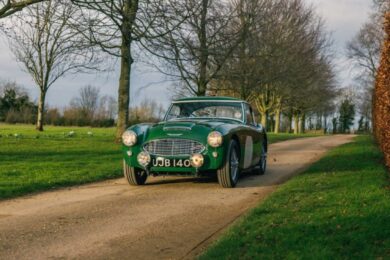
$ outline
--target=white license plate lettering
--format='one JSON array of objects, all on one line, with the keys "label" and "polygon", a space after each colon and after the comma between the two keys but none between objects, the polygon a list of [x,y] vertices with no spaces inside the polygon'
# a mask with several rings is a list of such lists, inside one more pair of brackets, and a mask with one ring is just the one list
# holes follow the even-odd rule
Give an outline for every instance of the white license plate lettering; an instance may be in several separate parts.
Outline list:
[{"label": "white license plate lettering", "polygon": [[152,166],[155,167],[187,167],[185,168],[191,167],[191,163],[189,159],[167,159],[159,157],[157,158],[153,158],[152,162]]},{"label": "white license plate lettering", "polygon": [[190,160],[184,160],[184,166],[186,167],[190,167],[191,165],[191,164]]},{"label": "white license plate lettering", "polygon": [[177,161],[176,165],[179,167],[183,167],[183,161],[181,159]]}]

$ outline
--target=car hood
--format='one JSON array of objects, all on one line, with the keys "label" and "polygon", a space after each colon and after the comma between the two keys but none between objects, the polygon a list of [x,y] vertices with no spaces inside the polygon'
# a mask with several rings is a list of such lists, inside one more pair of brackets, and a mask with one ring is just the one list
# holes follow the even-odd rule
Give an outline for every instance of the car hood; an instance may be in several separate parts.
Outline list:
[{"label": "car hood", "polygon": [[173,138],[183,138],[196,140],[204,143],[207,141],[207,137],[210,132],[216,130],[220,131],[221,128],[225,125],[239,124],[240,123],[233,120],[214,120],[188,120],[166,121],[155,124],[150,127],[146,136],[145,141],[154,139]]}]

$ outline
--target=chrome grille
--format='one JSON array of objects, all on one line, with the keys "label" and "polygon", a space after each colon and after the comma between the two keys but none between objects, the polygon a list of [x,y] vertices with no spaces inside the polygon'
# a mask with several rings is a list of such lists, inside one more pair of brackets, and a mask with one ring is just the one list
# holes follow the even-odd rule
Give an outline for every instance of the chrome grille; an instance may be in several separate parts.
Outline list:
[{"label": "chrome grille", "polygon": [[160,156],[187,156],[196,153],[200,153],[205,150],[205,146],[200,143],[199,142],[187,139],[159,139],[148,142],[144,146],[144,150],[148,152],[153,155]]}]

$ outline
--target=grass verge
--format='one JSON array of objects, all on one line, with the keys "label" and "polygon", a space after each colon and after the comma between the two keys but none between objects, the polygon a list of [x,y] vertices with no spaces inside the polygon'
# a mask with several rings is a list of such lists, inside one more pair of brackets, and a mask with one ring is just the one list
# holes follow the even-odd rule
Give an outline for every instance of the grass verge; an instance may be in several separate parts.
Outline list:
[{"label": "grass verge", "polygon": [[382,164],[382,158],[381,154],[373,143],[371,138],[366,136],[359,136],[354,143],[344,145],[333,150],[325,157],[316,163],[303,174],[294,178],[280,187],[277,191],[230,229],[227,233],[202,255],[199,259],[210,259],[214,258],[231,259],[390,259],[390,205],[389,176]]}]

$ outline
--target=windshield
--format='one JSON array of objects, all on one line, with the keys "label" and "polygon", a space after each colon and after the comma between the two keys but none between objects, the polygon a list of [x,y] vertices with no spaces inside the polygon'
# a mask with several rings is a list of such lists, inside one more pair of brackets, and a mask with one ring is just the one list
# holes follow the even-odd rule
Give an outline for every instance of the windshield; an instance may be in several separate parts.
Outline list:
[{"label": "windshield", "polygon": [[218,118],[232,119],[236,120],[243,121],[242,106],[240,102],[226,102],[200,101],[198,102],[187,102],[173,103],[170,109],[167,113],[165,120],[169,120],[186,119],[190,118],[192,119],[197,118],[201,119]]}]

